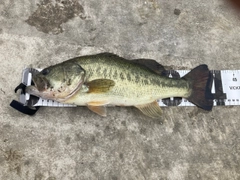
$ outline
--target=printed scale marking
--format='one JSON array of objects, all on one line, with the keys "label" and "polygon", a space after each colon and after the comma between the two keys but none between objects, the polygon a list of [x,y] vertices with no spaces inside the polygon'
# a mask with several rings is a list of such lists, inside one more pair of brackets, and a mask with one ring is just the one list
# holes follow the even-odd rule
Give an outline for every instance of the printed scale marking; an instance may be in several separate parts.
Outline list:
[{"label": "printed scale marking", "polygon": [[[210,87],[212,92],[214,96],[214,106],[240,105],[240,70],[212,70],[211,72],[213,76],[213,81]],[[26,93],[27,94],[20,94],[20,102],[25,105],[36,106],[41,106],[64,107],[75,107],[75,105],[67,104],[60,103],[52,100],[47,100],[40,98],[35,97],[30,95]],[[171,106],[196,106],[183,98],[178,97],[162,99],[158,101],[159,105],[164,107]],[[22,83],[26,85],[26,86],[31,85],[32,73],[38,70],[31,68],[27,68],[23,70]],[[183,76],[189,72],[189,70],[167,70],[167,75],[172,78],[179,78]]]}]

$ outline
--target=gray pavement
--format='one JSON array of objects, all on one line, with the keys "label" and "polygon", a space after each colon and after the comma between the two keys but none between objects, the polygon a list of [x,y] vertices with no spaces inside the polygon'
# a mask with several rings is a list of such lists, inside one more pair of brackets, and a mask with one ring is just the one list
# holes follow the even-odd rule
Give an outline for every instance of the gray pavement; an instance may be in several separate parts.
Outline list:
[{"label": "gray pavement", "polygon": [[20,83],[22,69],[30,64],[36,68],[41,68],[58,63],[73,57],[102,52],[112,52],[129,59],[144,58],[151,58],[166,66],[170,66],[176,69],[190,69],[204,62],[211,69],[240,69],[240,17],[224,0],[187,0],[183,1],[167,0],[128,1],[104,0],[100,1],[92,0],[47,0],[41,1],[24,0],[20,1],[6,0],[0,2],[0,68],[1,72],[0,81],[0,180],[49,180],[108,179],[117,180],[124,179],[193,180],[198,179],[221,180],[240,180],[240,117],[239,107],[215,107],[212,112],[207,113],[199,110],[195,107],[169,107],[163,109],[164,114],[161,120],[153,120],[143,115],[136,109],[132,107],[114,107],[108,108],[108,115],[105,119],[89,111],[86,107],[70,108],[41,108],[33,118],[20,113],[8,106],[12,99],[18,99],[18,95],[13,92],[14,88]]}]

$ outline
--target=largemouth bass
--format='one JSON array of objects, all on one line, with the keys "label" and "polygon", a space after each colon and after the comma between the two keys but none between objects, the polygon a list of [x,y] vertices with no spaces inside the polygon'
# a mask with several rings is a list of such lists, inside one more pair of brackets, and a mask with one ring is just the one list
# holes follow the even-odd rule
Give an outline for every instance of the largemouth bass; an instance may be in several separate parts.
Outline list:
[{"label": "largemouth bass", "polygon": [[195,68],[186,75],[180,79],[169,78],[164,75],[165,71],[162,65],[153,60],[137,59],[139,60],[127,60],[114,54],[106,53],[77,57],[53,66],[44,69],[40,72],[33,75],[33,81],[34,85],[26,87],[26,92],[39,97],[50,99],[65,103],[74,104],[80,106],[86,106],[94,112],[102,116],[106,116],[106,105],[127,106],[134,106],[148,116],[153,118],[157,118],[161,116],[162,112],[156,100],[171,97],[182,97],[187,99],[194,104],[203,109],[207,110],[211,110],[213,105],[213,99],[209,85],[211,79],[211,75],[207,65],[201,65]]}]

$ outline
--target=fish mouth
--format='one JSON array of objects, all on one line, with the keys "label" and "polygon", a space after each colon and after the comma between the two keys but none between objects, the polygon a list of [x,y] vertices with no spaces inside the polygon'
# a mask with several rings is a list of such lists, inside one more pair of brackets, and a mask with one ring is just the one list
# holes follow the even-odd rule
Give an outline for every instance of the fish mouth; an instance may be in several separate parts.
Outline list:
[{"label": "fish mouth", "polygon": [[40,92],[44,91],[48,89],[50,85],[47,79],[43,77],[39,77],[37,78],[33,77],[32,80],[33,83],[37,90]]},{"label": "fish mouth", "polygon": [[47,99],[47,97],[44,93],[46,89],[47,89],[49,84],[47,80],[41,77],[36,78],[33,76],[31,84],[33,85],[31,85],[26,87],[25,92],[31,95]]}]

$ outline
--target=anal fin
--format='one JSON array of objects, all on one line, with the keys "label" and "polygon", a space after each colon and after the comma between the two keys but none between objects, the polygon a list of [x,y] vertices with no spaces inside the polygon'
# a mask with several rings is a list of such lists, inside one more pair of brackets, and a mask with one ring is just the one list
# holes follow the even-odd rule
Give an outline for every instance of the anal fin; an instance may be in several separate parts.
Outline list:
[{"label": "anal fin", "polygon": [[137,108],[141,111],[142,111],[142,113],[152,118],[157,118],[161,117],[162,113],[162,111],[157,102],[155,100],[154,102],[147,104],[135,106]]}]

